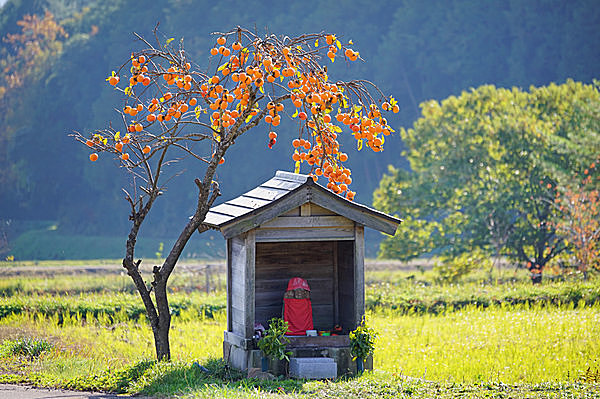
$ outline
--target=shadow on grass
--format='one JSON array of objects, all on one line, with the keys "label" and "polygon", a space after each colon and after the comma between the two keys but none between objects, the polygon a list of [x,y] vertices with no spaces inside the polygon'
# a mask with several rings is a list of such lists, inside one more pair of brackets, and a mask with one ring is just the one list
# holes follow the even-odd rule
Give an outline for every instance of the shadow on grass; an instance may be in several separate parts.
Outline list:
[{"label": "shadow on grass", "polygon": [[145,360],[120,369],[107,369],[99,374],[93,375],[85,375],[76,377],[68,381],[64,385],[65,388],[85,391],[90,390],[120,393],[124,393],[128,391],[130,386],[140,379],[147,371],[152,369],[158,362],[150,360]]},{"label": "shadow on grass", "polygon": [[262,380],[245,378],[247,374],[231,368],[221,359],[210,359],[201,366],[196,363],[188,364],[173,362],[169,363],[165,362],[158,363],[153,367],[145,372],[132,387],[131,391],[145,395],[162,395],[185,394],[193,391],[216,390],[236,391],[240,393],[257,392],[271,393],[282,392],[301,392],[304,381],[288,379],[284,377],[278,377],[273,380]]}]

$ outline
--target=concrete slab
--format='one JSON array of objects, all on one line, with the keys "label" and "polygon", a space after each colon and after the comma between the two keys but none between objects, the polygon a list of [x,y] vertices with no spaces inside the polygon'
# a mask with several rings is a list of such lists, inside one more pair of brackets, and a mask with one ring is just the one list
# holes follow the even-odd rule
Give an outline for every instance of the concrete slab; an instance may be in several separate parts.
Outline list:
[{"label": "concrete slab", "polygon": [[311,358],[290,358],[289,369],[290,373],[290,377],[294,378],[317,379],[333,379],[337,378],[337,364],[332,358],[320,357],[315,357]]}]

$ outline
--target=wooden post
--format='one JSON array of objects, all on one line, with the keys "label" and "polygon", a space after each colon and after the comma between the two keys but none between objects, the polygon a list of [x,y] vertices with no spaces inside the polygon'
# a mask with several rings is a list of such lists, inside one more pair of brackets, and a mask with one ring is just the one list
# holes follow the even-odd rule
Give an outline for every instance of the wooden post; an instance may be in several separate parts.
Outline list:
[{"label": "wooden post", "polygon": [[255,310],[255,269],[256,249],[255,230],[251,230],[246,234],[245,241],[246,260],[245,265],[245,307],[244,311],[245,315],[245,339],[251,339],[254,334]]},{"label": "wooden post", "polygon": [[231,294],[229,295],[231,302],[231,318],[232,332],[240,336],[244,336],[246,329],[245,319],[246,317],[246,259],[247,255],[245,235],[234,237],[230,239],[231,243],[231,262],[230,280]]},{"label": "wooden post", "polygon": [[227,289],[226,287],[227,295],[227,331],[232,333],[232,305],[231,301],[232,291],[232,255],[232,250],[231,239],[226,239],[226,257]]},{"label": "wooden post", "polygon": [[359,325],[364,315],[365,305],[364,269],[364,226],[356,224],[355,229],[354,252],[354,272],[355,276],[354,285],[354,310],[355,328]]},{"label": "wooden post", "polygon": [[333,319],[334,325],[340,325],[339,314],[339,291],[338,268],[338,241],[332,241],[333,252],[333,270],[332,274],[333,282]]}]

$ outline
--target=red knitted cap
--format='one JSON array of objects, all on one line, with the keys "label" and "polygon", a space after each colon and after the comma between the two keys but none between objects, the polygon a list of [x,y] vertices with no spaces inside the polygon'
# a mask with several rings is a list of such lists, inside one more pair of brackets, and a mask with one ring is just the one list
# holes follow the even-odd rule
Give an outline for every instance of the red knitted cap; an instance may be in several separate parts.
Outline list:
[{"label": "red knitted cap", "polygon": [[300,288],[310,291],[310,288],[307,282],[303,279],[299,277],[295,277],[290,279],[288,284],[287,291]]}]

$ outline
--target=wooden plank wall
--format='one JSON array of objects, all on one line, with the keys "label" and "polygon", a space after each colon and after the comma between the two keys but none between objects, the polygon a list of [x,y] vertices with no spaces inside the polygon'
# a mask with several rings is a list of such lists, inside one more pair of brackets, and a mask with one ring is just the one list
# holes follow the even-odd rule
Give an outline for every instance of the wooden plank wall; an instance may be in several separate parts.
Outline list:
[{"label": "wooden plank wall", "polygon": [[311,299],[313,310],[313,320],[315,329],[331,329],[334,325],[334,277],[334,262],[333,258],[335,241],[304,241],[300,242],[256,242],[255,295],[255,319],[267,328],[267,321],[273,317],[282,317],[283,294],[286,290],[289,279],[293,277],[301,277],[307,281],[311,289]]}]

